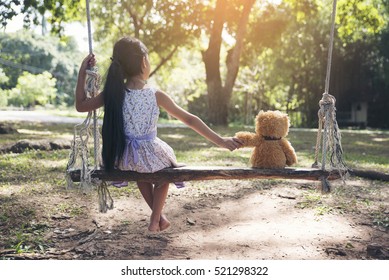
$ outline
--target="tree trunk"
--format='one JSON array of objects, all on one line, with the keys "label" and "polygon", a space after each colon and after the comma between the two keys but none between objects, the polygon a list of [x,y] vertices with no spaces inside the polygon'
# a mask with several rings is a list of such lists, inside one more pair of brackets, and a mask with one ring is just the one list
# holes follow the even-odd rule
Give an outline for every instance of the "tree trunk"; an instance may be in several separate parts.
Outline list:
[{"label": "tree trunk", "polygon": [[225,87],[224,85],[226,98],[229,102],[232,92],[236,79],[239,69],[240,57],[242,52],[244,39],[246,35],[247,31],[247,27],[250,13],[253,6],[256,0],[246,0],[243,9],[238,25],[236,33],[236,43],[234,47],[229,51],[226,62],[227,66],[227,73]]},{"label": "tree trunk", "polygon": [[224,87],[222,83],[220,68],[220,55],[222,40],[222,33],[225,19],[227,0],[218,0],[216,4],[213,24],[209,42],[208,49],[202,53],[206,71],[206,78],[208,97],[208,121],[213,124],[218,125],[227,125],[228,119],[228,107],[232,92],[239,69],[240,56],[242,51],[244,38],[246,33],[249,15],[255,1],[256,0],[249,0],[245,2],[236,33],[236,45],[229,51],[226,62],[227,68],[227,73]]},{"label": "tree trunk", "polygon": [[218,0],[216,4],[215,15],[209,42],[208,49],[201,54],[205,65],[208,97],[208,121],[213,124],[227,124],[227,100],[223,96],[223,92],[220,69],[220,54],[222,39],[222,33],[225,20],[226,0]]}]

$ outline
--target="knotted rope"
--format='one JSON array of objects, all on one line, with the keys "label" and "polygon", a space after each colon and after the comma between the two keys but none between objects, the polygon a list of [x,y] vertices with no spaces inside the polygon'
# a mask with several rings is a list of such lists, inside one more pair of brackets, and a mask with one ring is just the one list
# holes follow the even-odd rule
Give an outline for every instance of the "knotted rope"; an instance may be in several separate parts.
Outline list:
[{"label": "knotted rope", "polygon": [[[332,59],[332,55],[334,40],[335,21],[336,13],[337,0],[333,0],[333,4],[331,29],[329,47],[327,62],[327,67],[325,85],[325,91],[323,94],[322,98],[319,102],[319,106],[318,117],[319,121],[315,152],[315,160],[312,167],[319,168],[318,161],[320,146],[322,149],[322,158],[321,169],[326,171],[327,157],[329,154],[331,169],[336,169],[344,181],[344,175],[347,168],[343,158],[343,151],[341,143],[341,134],[337,123],[336,116],[335,97],[329,94],[329,89]],[[326,178],[322,178],[322,192],[330,192],[330,184]],[[321,140],[323,141],[321,145]]]},{"label": "knotted rope", "polygon": [[[74,132],[69,159],[67,166],[67,173],[77,165],[77,161],[80,160],[80,171],[81,169],[80,186],[81,190],[88,191],[94,189],[97,185],[99,198],[99,208],[100,212],[107,212],[107,210],[113,208],[113,201],[111,197],[106,183],[100,180],[91,179],[91,174],[101,166],[100,140],[101,136],[99,130],[98,118],[96,110],[93,110],[93,112],[89,112],[83,123],[79,124],[74,127]],[[98,95],[101,78],[99,76],[97,67],[93,67],[86,70],[86,81],[84,87],[84,91],[87,98],[91,98]],[[89,0],[86,0],[86,8],[88,28],[88,33],[89,53],[93,54],[92,45],[91,22],[90,15]],[[89,160],[88,140],[91,135],[93,135],[94,143],[94,168],[91,168]],[[73,183],[68,173],[66,177],[68,187],[73,187]]]}]

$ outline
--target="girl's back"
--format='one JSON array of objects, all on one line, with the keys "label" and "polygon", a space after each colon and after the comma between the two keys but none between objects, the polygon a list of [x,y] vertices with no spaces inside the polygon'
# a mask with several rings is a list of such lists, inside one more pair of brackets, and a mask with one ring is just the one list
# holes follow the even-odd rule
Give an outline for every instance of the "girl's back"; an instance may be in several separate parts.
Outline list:
[{"label": "girl's back", "polygon": [[123,113],[124,131],[126,135],[130,135],[139,136],[145,135],[157,130],[157,125],[159,114],[159,107],[158,107],[155,95],[156,89],[152,88],[144,88],[142,89],[127,89],[124,96]]},{"label": "girl's back", "polygon": [[126,148],[123,158],[118,167],[123,170],[133,170],[139,172],[154,172],[168,167],[177,166],[177,162],[172,148],[157,137],[157,124],[160,113],[155,94],[156,89],[152,88],[144,88],[142,89],[126,89],[123,106],[123,118],[124,130],[126,138]]}]

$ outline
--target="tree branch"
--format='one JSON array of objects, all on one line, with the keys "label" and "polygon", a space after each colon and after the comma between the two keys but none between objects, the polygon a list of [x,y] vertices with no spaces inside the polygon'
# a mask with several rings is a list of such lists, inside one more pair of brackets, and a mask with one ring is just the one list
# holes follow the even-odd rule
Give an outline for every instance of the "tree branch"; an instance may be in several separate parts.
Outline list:
[{"label": "tree branch", "polygon": [[137,38],[139,38],[140,32],[140,26],[141,26],[139,22],[138,23],[138,18],[137,16],[131,8],[128,2],[124,1],[123,4],[123,6],[125,9],[129,14],[133,21],[134,31],[136,39]]},{"label": "tree branch", "polygon": [[175,46],[173,50],[164,58],[161,59],[161,60],[155,69],[150,73],[150,77],[156,73],[165,63],[171,59],[174,54],[178,49],[178,46]]}]

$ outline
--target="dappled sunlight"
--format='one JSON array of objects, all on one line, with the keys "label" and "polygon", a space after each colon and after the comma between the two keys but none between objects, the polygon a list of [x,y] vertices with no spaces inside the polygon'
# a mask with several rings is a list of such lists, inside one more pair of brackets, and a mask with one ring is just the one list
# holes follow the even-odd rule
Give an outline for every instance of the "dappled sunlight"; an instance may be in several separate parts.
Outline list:
[{"label": "dappled sunlight", "polygon": [[310,155],[308,155],[305,153],[297,153],[297,163],[292,167],[310,168],[314,162],[314,154]]},{"label": "dappled sunlight", "polygon": [[6,197],[8,197],[14,195],[23,191],[25,187],[20,184],[0,184],[0,193]]},{"label": "dappled sunlight", "polygon": [[389,138],[380,138],[376,137],[378,138],[372,138],[372,141],[378,142],[382,143],[380,142],[389,142]]},{"label": "dappled sunlight", "polygon": [[372,170],[380,172],[387,173],[389,169],[389,164],[385,164],[373,163],[367,161],[363,163],[354,161],[348,161],[349,164],[351,168],[362,169]]},{"label": "dappled sunlight", "polygon": [[169,136],[165,136],[166,139],[171,139],[169,138],[174,139],[185,139],[185,136],[181,134],[170,134]]},{"label": "dappled sunlight", "polygon": [[38,162],[43,166],[43,167],[51,169],[58,169],[63,170],[63,166],[67,164],[68,160],[67,159],[57,160],[53,160],[45,159]]},{"label": "dappled sunlight", "polygon": [[[240,199],[232,200],[228,198],[222,200],[211,208],[194,210],[197,218],[196,225],[190,228],[185,232],[178,234],[178,238],[172,242],[176,246],[183,243],[196,247],[196,251],[206,250],[210,259],[237,259],[241,258],[258,259],[302,259],[309,253],[311,259],[325,259],[324,248],[320,241],[324,239],[331,240],[335,243],[360,236],[360,231],[351,226],[351,222],[344,216],[338,216],[330,214],[318,216],[314,209],[308,209],[302,210],[295,207],[296,200],[288,200],[278,197],[276,189],[269,194],[252,193]],[[200,245],[196,240],[204,239],[204,243]],[[195,253],[191,257],[196,258]]]},{"label": "dappled sunlight", "polygon": [[[354,145],[367,148],[376,148],[380,147],[381,143],[380,144],[371,142],[367,143],[367,142],[360,141],[356,141],[355,140]],[[376,141],[374,137],[372,140],[372,141],[381,142],[388,141],[389,139],[381,139],[381,141]]]},{"label": "dappled sunlight", "polygon": [[52,135],[52,132],[50,131],[33,130],[28,129],[18,129],[18,131],[20,134],[35,135]]}]

